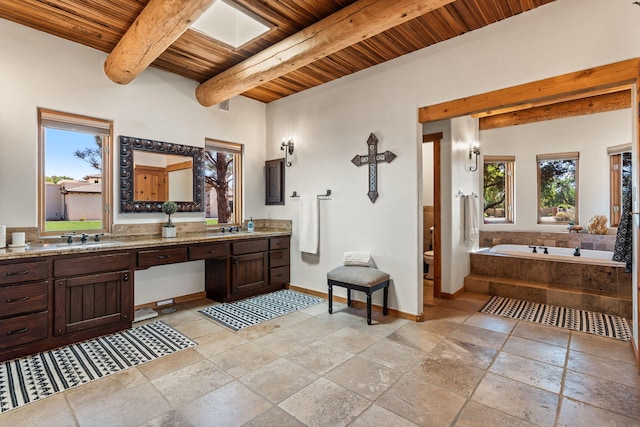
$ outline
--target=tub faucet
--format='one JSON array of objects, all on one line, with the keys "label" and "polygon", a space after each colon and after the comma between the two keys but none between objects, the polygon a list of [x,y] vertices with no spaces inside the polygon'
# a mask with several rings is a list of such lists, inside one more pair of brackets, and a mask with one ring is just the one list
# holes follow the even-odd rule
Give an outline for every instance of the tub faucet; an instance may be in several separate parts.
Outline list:
[{"label": "tub faucet", "polygon": [[529,245],[528,247],[532,249],[532,253],[537,253],[537,246],[533,245],[534,246]]},{"label": "tub faucet", "polygon": [[540,246],[539,249],[543,249],[545,251],[542,253],[546,254],[549,254],[548,249],[548,247],[542,246]]},{"label": "tub faucet", "polygon": [[574,254],[572,255],[577,256],[581,256],[580,249],[580,248],[578,245],[575,249]]}]

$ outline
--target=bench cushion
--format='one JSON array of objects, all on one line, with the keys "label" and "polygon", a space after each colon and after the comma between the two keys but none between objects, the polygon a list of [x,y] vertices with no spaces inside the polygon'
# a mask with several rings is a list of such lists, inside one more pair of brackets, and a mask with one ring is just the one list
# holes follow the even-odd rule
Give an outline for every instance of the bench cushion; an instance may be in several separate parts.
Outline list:
[{"label": "bench cushion", "polygon": [[389,280],[390,276],[389,274],[375,268],[359,266],[340,266],[327,273],[327,279],[339,282],[347,283],[362,286],[371,287],[383,282]]}]

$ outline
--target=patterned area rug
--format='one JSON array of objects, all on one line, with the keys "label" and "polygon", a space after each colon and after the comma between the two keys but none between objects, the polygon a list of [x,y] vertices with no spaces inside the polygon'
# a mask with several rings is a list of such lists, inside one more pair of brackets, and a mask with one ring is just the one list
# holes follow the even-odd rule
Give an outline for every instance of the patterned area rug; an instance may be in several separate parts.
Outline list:
[{"label": "patterned area rug", "polygon": [[266,294],[235,302],[219,304],[199,310],[200,313],[236,331],[277,317],[324,302],[326,300],[290,290],[282,290]]},{"label": "patterned area rug", "polygon": [[630,341],[631,333],[626,319],[621,317],[607,314],[530,302],[507,298],[493,296],[489,302],[482,308],[480,312],[537,323],[559,327],[617,339],[623,341]]},{"label": "patterned area rug", "polygon": [[30,356],[5,362],[0,365],[0,413],[4,412],[123,370],[196,345],[196,343],[159,320],[151,323],[117,333]]}]

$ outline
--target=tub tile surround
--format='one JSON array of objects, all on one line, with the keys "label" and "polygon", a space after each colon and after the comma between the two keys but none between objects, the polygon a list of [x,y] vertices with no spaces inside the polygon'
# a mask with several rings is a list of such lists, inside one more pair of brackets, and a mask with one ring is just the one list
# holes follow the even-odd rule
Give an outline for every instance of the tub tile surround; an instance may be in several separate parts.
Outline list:
[{"label": "tub tile surround", "polygon": [[554,261],[540,261],[487,252],[471,253],[471,273],[465,279],[465,290],[480,293],[536,302],[607,313],[632,319],[632,294],[631,275],[624,272],[624,268]]},{"label": "tub tile surround", "polygon": [[508,231],[481,231],[479,233],[479,241],[480,247],[491,247],[501,244],[510,244],[531,245],[570,248],[580,247],[584,249],[610,251],[614,250],[616,234],[599,235],[586,233],[578,233],[526,232],[516,231],[512,232]]}]

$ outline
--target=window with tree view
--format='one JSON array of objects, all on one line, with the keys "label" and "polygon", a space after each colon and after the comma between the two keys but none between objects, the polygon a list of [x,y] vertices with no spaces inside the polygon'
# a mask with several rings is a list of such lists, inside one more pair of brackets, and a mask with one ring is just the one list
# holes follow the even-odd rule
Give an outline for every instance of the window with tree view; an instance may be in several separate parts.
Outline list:
[{"label": "window with tree view", "polygon": [[111,179],[109,175],[111,168],[110,148],[112,137],[112,122],[105,120],[42,109],[38,109],[39,124],[39,226],[42,234],[49,235],[73,232],[101,233],[110,231],[111,215],[109,207],[111,203]]},{"label": "window with tree view", "polygon": [[484,223],[514,223],[514,173],[515,157],[511,156],[484,156],[483,165]]},{"label": "window with tree view", "polygon": [[241,180],[242,156],[242,146],[238,144],[207,139],[205,146],[205,216],[208,226],[214,226],[219,224],[240,225],[242,218],[241,206],[242,202],[242,184]]},{"label": "window with tree view", "polygon": [[538,175],[538,224],[578,224],[578,176],[579,152],[537,155]]}]

